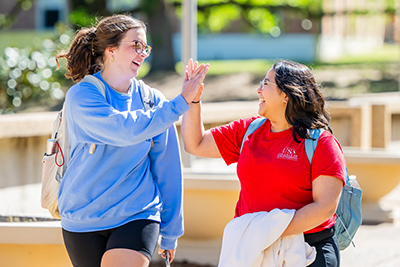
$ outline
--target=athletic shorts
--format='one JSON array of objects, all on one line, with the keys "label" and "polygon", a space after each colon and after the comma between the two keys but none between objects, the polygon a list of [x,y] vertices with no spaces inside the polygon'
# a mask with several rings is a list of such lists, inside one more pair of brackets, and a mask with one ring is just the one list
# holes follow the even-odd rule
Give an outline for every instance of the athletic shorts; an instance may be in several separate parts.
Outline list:
[{"label": "athletic shorts", "polygon": [[108,250],[119,248],[135,250],[143,254],[150,260],[151,259],[156,247],[160,230],[160,226],[159,222],[148,220],[136,220],[118,227],[106,230],[91,232],[72,232],[62,229],[64,241],[65,245],[71,261],[74,267],[99,267],[101,264],[101,260],[104,253]]},{"label": "athletic shorts", "polygon": [[335,235],[335,228],[334,226],[330,228],[322,230],[322,231],[315,233],[308,234],[304,234],[305,241],[311,246],[315,246],[317,253],[315,261],[307,267],[340,267],[340,252],[336,236]]}]

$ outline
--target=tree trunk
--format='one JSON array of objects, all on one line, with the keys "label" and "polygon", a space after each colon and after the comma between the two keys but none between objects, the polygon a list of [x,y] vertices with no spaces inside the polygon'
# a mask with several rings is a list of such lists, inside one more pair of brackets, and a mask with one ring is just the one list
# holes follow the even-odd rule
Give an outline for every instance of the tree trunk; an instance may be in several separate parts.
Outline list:
[{"label": "tree trunk", "polygon": [[151,68],[150,72],[165,71],[175,71],[175,62],[172,44],[173,25],[173,21],[174,9],[163,0],[147,0],[142,2],[144,3],[148,2],[151,8],[145,10],[151,11],[147,13],[148,19],[148,32],[150,36],[151,42],[153,49],[152,51]]}]

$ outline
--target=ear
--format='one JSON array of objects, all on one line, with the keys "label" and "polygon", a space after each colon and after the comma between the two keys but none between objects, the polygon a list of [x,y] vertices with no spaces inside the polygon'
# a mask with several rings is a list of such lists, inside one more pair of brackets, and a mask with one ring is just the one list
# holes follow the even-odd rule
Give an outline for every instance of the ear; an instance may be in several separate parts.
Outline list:
[{"label": "ear", "polygon": [[288,103],[289,99],[286,93],[283,92],[284,94],[283,102],[286,104]]},{"label": "ear", "polygon": [[116,48],[109,46],[105,49],[105,53],[110,57],[112,57],[114,54],[114,49]]}]

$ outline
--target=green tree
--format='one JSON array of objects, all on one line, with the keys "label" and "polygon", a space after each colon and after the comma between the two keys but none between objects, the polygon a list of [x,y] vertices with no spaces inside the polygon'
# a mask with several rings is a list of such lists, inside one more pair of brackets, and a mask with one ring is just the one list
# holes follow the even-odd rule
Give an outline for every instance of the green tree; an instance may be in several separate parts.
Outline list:
[{"label": "green tree", "polygon": [[22,11],[26,11],[32,8],[33,4],[34,4],[35,0],[15,0],[12,7],[11,8],[7,13],[3,13],[3,11],[0,11],[0,30],[5,29],[9,29],[15,22],[18,16]]},{"label": "green tree", "polygon": [[[174,13],[173,5],[164,0],[142,0],[136,8],[128,10],[121,10],[117,13],[131,13],[140,17],[145,16],[144,20],[148,26],[148,32],[150,41],[153,48],[151,59],[151,72],[164,71],[175,71],[175,65],[172,44]],[[106,0],[93,1],[91,0],[70,0],[71,2],[73,12],[71,12],[70,17],[71,22],[79,28],[94,25],[97,17],[112,15],[106,8]]]},{"label": "green tree", "polygon": [[[226,29],[235,21],[242,21],[245,28],[241,29],[246,32],[257,31],[264,34],[270,32],[271,28],[275,27],[279,27],[281,11],[289,11],[295,13],[301,17],[310,18],[319,20],[322,15],[322,4],[323,0],[198,0],[198,26],[200,32],[208,32],[217,33]],[[168,0],[176,6],[177,17],[181,17],[181,4],[182,0]]]},{"label": "green tree", "polygon": [[[321,15],[321,4],[323,0],[198,0],[198,23],[199,31],[205,33],[207,32],[216,33],[223,31],[230,26],[233,21],[242,21],[243,23],[245,32],[257,31],[264,34],[269,33],[273,27],[279,26],[280,20],[280,12],[283,10],[289,10],[299,13],[302,17],[313,18],[319,18]],[[174,71],[175,65],[172,44],[172,37],[174,30],[176,17],[182,18],[182,0],[142,0],[136,8],[129,10],[121,10],[121,12],[129,12],[135,14],[144,16],[149,28],[149,38],[153,48],[151,66],[151,72],[164,71]],[[91,0],[71,0],[72,8],[73,11],[70,17],[73,24],[80,26],[87,26],[94,23],[94,17],[110,15],[106,8],[106,0],[95,1]]]}]

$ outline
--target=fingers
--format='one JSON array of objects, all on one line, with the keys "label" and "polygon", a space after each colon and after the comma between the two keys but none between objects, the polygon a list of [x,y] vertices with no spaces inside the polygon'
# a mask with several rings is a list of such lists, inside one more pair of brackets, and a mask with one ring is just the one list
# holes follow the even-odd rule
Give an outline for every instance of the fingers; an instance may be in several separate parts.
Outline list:
[{"label": "fingers", "polygon": [[185,66],[185,71],[184,82],[188,81],[189,80],[189,76],[190,76],[188,72],[189,72],[188,67],[189,66]]},{"label": "fingers", "polygon": [[189,79],[193,78],[196,75],[202,70],[203,70],[205,66],[204,64],[198,65],[198,61],[197,61],[193,63],[193,60],[190,58],[188,62],[188,64],[185,68],[185,72],[187,71]]},{"label": "fingers", "polygon": [[[201,65],[197,67],[195,71],[190,75],[187,80],[183,83],[182,90],[181,94],[188,104],[190,104],[195,98],[197,102],[200,99],[203,85],[202,85],[209,68],[209,64],[201,64]],[[188,67],[188,75],[190,72],[190,61]],[[193,66],[198,66],[196,62]]]},{"label": "fingers", "polygon": [[208,62],[207,64],[202,64],[197,68],[194,70],[191,76],[191,78],[192,78],[197,75],[199,74],[201,74],[199,75],[204,74],[204,75],[208,72],[209,66]]},{"label": "fingers", "polygon": [[188,76],[190,77],[193,72],[193,61],[191,57],[188,62],[188,66],[187,64],[188,68]]},{"label": "fingers", "polygon": [[196,61],[193,66],[193,69],[191,70],[197,69],[198,65],[198,62]]},{"label": "fingers", "polygon": [[172,262],[174,260],[175,256],[176,249],[171,250],[167,250],[159,249],[158,253],[161,257],[165,259],[166,258],[165,253],[168,253],[169,255],[169,261]]},{"label": "fingers", "polygon": [[170,262],[172,262],[174,260],[175,256],[176,249],[172,249],[174,250],[168,250],[170,257]]}]

